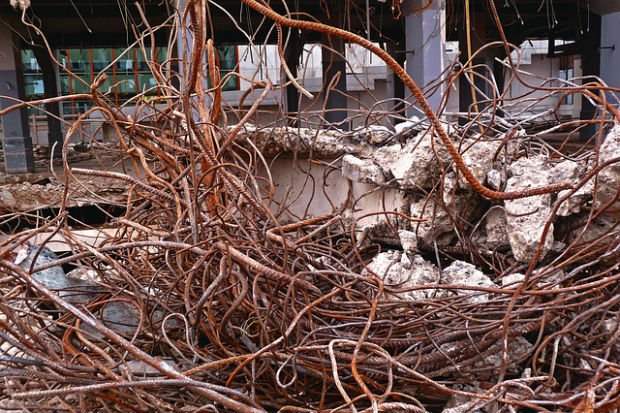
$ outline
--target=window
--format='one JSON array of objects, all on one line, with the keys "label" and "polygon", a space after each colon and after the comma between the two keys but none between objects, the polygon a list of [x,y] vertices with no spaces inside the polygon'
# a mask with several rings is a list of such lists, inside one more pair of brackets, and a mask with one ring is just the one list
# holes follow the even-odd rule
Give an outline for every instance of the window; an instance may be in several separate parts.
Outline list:
[{"label": "window", "polygon": [[[22,66],[25,94],[26,100],[31,100],[42,99],[45,93],[44,86],[43,75],[41,70],[32,50],[22,50]],[[33,138],[35,143],[38,142],[38,132],[43,131],[47,129],[47,118],[44,112],[34,107],[27,107],[27,114],[29,123],[30,133]]]},{"label": "window", "polygon": [[[216,48],[216,50],[219,57],[220,77],[222,79],[228,74],[237,70],[238,62],[237,46],[220,46]],[[231,75],[222,86],[222,91],[239,90],[239,77],[235,75]],[[209,78],[209,87],[212,87],[211,83]]]},{"label": "window", "polygon": [[23,65],[22,68],[24,75],[25,96],[29,99],[37,99],[43,97],[44,93],[43,78],[41,70],[32,50],[24,50],[22,53],[22,61]]},{"label": "window", "polygon": [[[146,55],[138,46],[130,49],[122,48],[69,48],[55,50],[57,60],[69,70],[59,70],[59,92],[63,95],[90,92],[90,86],[94,78],[101,73],[105,73],[108,77],[99,88],[100,92],[106,94],[109,99],[118,105],[123,103],[140,93],[150,96],[157,96],[159,92],[156,82],[149,67],[151,59],[161,63],[167,58],[167,47],[156,47],[151,57],[151,50],[146,48]],[[32,50],[22,50],[22,61],[26,87],[26,98],[37,99],[44,95],[43,76]],[[222,46],[217,48],[220,65],[220,73],[222,78],[237,69],[238,63],[237,46]],[[88,110],[93,104],[87,100],[62,102],[62,110],[65,117],[76,116]],[[239,76],[230,76],[223,86],[223,90],[239,90]]]},{"label": "window", "polygon": [[[139,48],[126,49],[122,48],[68,48],[56,50],[56,59],[69,70],[60,69],[59,76],[59,82],[60,94],[65,95],[80,93],[89,93],[92,81],[99,73],[105,73],[108,77],[99,88],[100,92],[105,93],[115,104],[121,104],[139,93],[144,92],[148,95],[157,95],[156,83],[149,69],[148,60],[151,56],[145,57]],[[31,99],[38,99],[44,95],[43,78],[35,57],[31,50],[22,50],[22,60],[26,89],[26,98]],[[82,101],[76,100],[62,103],[63,116],[76,116],[88,110],[93,104],[87,100]],[[160,47],[155,50],[154,58],[161,63],[167,54],[167,47]],[[110,64],[118,58],[117,62]]]}]

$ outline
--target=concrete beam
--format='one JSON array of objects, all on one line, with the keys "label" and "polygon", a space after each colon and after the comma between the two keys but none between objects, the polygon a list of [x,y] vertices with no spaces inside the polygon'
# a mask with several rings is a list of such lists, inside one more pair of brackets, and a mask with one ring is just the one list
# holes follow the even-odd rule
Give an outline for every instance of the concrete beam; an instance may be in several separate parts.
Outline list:
[{"label": "concrete beam", "polygon": [[[443,55],[445,40],[445,9],[443,0],[435,0],[427,7],[428,0],[407,0],[404,7],[405,15],[406,39],[406,71],[421,88],[440,78],[444,66]],[[434,110],[438,110],[443,89],[443,85],[431,96],[426,96]],[[408,116],[420,113],[412,108],[407,111]],[[411,99],[410,94],[406,95]]]},{"label": "concrete beam", "polygon": [[[32,147],[32,141],[29,132],[27,109],[11,111],[2,117],[3,145],[5,164],[5,172],[10,173],[23,173],[34,172],[35,168]],[[0,108],[4,109],[15,104],[15,99],[24,99],[23,75],[19,50],[13,34],[7,26],[0,24]],[[9,100],[5,97],[15,98]]]}]

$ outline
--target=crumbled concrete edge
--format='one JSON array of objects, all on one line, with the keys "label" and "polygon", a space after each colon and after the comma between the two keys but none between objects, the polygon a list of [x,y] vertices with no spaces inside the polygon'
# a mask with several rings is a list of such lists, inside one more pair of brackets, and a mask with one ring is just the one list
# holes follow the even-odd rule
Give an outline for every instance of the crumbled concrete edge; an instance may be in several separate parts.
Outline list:
[{"label": "crumbled concrete edge", "polygon": [[327,130],[305,128],[283,127],[272,127],[260,128],[250,124],[245,124],[235,138],[239,144],[247,146],[249,141],[266,156],[273,156],[283,154],[295,154],[299,156],[311,155],[315,157],[331,157],[335,158],[347,154],[353,154],[367,156],[372,152],[374,145],[370,143],[387,139],[385,129],[377,132],[369,128],[352,132],[346,132],[331,129]]},{"label": "crumbled concrete edge", "polygon": [[[486,275],[472,264],[462,261],[456,260],[442,271],[442,284],[452,284],[476,287],[498,288],[498,286]],[[487,302],[491,299],[491,294],[473,290],[458,289],[454,292],[460,296],[465,296],[465,302],[473,304]]]}]

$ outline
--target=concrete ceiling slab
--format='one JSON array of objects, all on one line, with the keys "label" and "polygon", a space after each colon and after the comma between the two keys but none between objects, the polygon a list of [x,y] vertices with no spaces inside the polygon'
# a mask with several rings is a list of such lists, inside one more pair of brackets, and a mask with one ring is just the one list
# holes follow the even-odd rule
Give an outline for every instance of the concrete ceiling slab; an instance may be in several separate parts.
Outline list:
[{"label": "concrete ceiling slab", "polygon": [[591,0],[590,7],[592,11],[598,14],[607,14],[616,12],[620,12],[620,0]]}]

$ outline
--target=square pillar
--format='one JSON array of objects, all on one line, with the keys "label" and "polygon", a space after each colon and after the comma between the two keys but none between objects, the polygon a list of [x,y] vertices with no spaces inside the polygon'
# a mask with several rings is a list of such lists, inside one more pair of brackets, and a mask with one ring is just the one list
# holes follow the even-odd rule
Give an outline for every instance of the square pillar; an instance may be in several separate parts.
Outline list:
[{"label": "square pillar", "polygon": [[[289,31],[288,42],[284,51],[285,62],[289,69],[292,76],[296,78],[298,74],[298,67],[300,63],[303,51],[303,47],[304,43],[300,33],[297,29],[294,29]],[[300,95],[298,89],[292,84],[285,88],[286,102],[286,106],[289,126],[297,126],[299,114],[299,103]],[[288,79],[284,69],[281,69],[280,78],[281,83],[288,81]]]},{"label": "square pillar", "polygon": [[[605,83],[610,86],[616,88],[620,87],[620,70],[617,69],[620,67],[620,12],[616,12],[601,16],[600,74],[600,76]],[[620,98],[620,94],[616,93],[617,98]],[[609,92],[612,99],[611,94],[614,92]]]},{"label": "square pillar", "polygon": [[[45,98],[52,98],[60,95],[58,85],[58,68],[49,53],[47,49],[41,48],[34,48],[33,52],[41,69],[43,75],[44,93]],[[54,150],[53,155],[54,158],[61,158],[62,154],[63,140],[64,142],[60,119],[61,117],[60,102],[46,104],[45,107],[48,113],[47,117],[48,129],[48,144],[50,151]]]},{"label": "square pillar", "polygon": [[[595,79],[586,77],[591,76],[599,77],[601,73],[601,16],[590,12],[589,21],[589,30],[584,33],[581,42],[581,59],[583,82],[588,82]],[[596,117],[597,108],[582,94],[580,120],[590,120]],[[584,139],[589,139],[597,132],[597,128],[595,124],[590,124],[581,129],[580,136]],[[598,94],[598,90],[592,90],[593,93]]]},{"label": "square pillar", "polygon": [[[9,174],[34,172],[35,169],[31,138],[29,132],[27,108],[10,112],[2,116],[3,144],[5,163],[5,171]],[[24,100],[24,90],[20,51],[13,34],[7,26],[1,24],[0,29],[0,108],[4,109],[14,105],[19,102],[4,97],[9,97]]]},{"label": "square pillar", "polygon": [[[404,121],[398,118],[405,115],[404,112],[405,106],[403,101],[405,98],[405,86],[403,81],[388,68],[388,76],[392,89],[392,98],[394,99],[393,112],[394,115],[393,122],[395,125]],[[386,41],[386,50],[397,62],[403,68],[405,64],[405,54],[404,50],[398,50],[399,48],[403,49],[405,44],[405,39],[403,36],[396,45]]]},{"label": "square pillar", "polygon": [[[444,24],[445,20],[444,0],[435,0],[429,6],[427,0],[406,0],[405,7],[406,51],[406,71],[418,85],[422,88],[440,77],[444,67],[443,57],[445,44]],[[438,110],[443,90],[443,85],[431,96],[426,96],[429,103],[434,110]],[[407,110],[407,116],[420,115],[416,110],[411,108]],[[407,92],[407,96],[411,99],[411,95]]]},{"label": "square pillar", "polygon": [[[347,109],[347,95],[345,49],[345,44],[344,40],[334,37],[323,36],[322,41],[323,45],[328,46],[322,48],[323,91],[327,97],[325,118],[330,124],[343,130],[349,130],[349,124],[344,121],[348,118]],[[339,75],[338,80],[329,88],[334,78]]]}]

